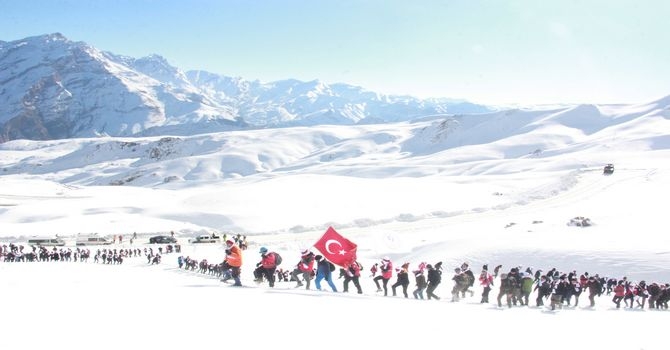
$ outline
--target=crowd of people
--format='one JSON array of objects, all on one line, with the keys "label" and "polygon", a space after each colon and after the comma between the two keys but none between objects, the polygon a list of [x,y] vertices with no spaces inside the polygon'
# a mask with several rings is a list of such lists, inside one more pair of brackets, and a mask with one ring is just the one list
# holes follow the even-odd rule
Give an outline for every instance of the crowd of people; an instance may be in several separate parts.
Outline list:
[{"label": "crowd of people", "polygon": [[73,249],[70,247],[51,247],[32,245],[27,250],[25,246],[12,243],[8,244],[4,244],[0,246],[0,262],[88,262],[91,257],[94,263],[109,264],[122,264],[124,259],[143,256],[147,258],[149,264],[159,264],[161,260],[161,255],[180,251],[179,245],[169,245],[156,247],[156,252],[153,247],[137,248],[100,248],[96,249],[95,254],[91,256],[91,249],[83,247],[77,247]]},{"label": "crowd of people", "polygon": [[[481,291],[480,303],[492,303],[500,307],[528,306],[558,308],[579,306],[581,294],[587,294],[589,308],[595,306],[596,298],[607,297],[615,307],[640,308],[667,310],[670,299],[670,283],[633,281],[625,277],[618,278],[574,271],[563,272],[553,268],[546,270],[515,266],[504,272],[501,264],[490,270],[485,264],[477,277],[468,263],[464,262],[453,269],[450,279],[449,300],[455,303],[466,297],[474,297],[476,284]],[[310,290],[313,279],[316,290],[323,290],[323,281],[332,292],[348,292],[351,284],[358,294],[363,294],[362,279],[366,270],[360,262],[352,260],[339,268],[323,256],[306,249],[300,252],[300,261],[286,269],[281,267],[282,256],[262,246],[259,250],[260,257],[253,272],[255,283],[267,283],[272,288],[279,282],[295,282],[295,288],[303,287]],[[369,268],[369,277],[380,295],[431,300],[442,300],[438,294],[444,278],[442,262],[431,264],[420,261],[415,269],[410,269],[410,262],[405,262],[396,268],[389,257],[384,257]],[[214,276],[225,282],[232,281],[232,286],[241,286],[240,274],[243,263],[241,244],[246,248],[246,240],[237,235],[226,240],[226,255],[222,263],[212,263],[204,259],[199,261],[187,256],[178,256],[177,262],[180,269],[190,270]],[[91,257],[91,249],[85,248],[30,246],[28,250],[23,245],[5,244],[0,247],[0,261],[11,262],[61,261],[88,262]],[[165,246],[138,248],[99,248],[92,257],[94,263],[109,264],[122,264],[125,258],[145,256],[148,264],[161,264],[162,255],[181,251],[181,246],[169,244]],[[341,282],[341,289],[335,282],[335,274]],[[488,300],[492,290],[496,300]]]},{"label": "crowd of people", "polygon": [[[587,294],[588,307],[594,307],[597,299],[604,296],[617,308],[625,307],[631,308],[667,310],[670,297],[670,283],[632,281],[627,278],[606,277],[586,272],[569,271],[563,272],[555,268],[544,270],[515,266],[504,272],[501,264],[491,270],[485,264],[478,275],[474,273],[468,263],[464,262],[451,273],[448,301],[458,302],[464,298],[475,296],[475,285],[481,292],[480,304],[492,303],[500,307],[522,307],[527,306],[548,307],[552,310],[579,306],[581,294]],[[431,264],[422,261],[411,271],[409,262],[405,262],[395,269],[390,257],[384,257],[369,268],[369,276],[376,288],[376,293],[385,296],[399,296],[418,299],[441,300],[437,293],[444,279],[442,262]],[[301,251],[299,262],[287,269],[280,268],[281,256],[263,246],[259,250],[260,260],[256,264],[253,274],[255,283],[266,283],[273,288],[277,282],[294,282],[296,287],[310,289],[312,279],[317,290],[322,290],[324,281],[332,292],[340,291],[334,280],[337,267],[322,256],[307,249]],[[220,264],[198,265],[198,271],[222,277],[221,281],[235,280],[234,286],[241,285],[239,278],[242,261],[239,249],[234,241],[228,239],[225,261]],[[347,293],[352,283],[359,295],[363,293],[361,279],[365,270],[359,261],[352,261],[339,268],[338,279],[342,280],[341,291]],[[179,268],[196,268],[185,263],[194,259],[179,257]],[[489,294],[495,289],[495,300],[489,301]]]}]

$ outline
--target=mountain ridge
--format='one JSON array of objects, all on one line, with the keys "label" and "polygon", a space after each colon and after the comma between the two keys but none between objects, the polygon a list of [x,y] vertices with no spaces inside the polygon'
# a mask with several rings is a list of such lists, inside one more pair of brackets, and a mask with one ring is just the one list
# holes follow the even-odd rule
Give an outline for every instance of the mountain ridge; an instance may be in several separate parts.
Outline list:
[{"label": "mountain ridge", "polygon": [[113,136],[120,137],[170,134],[186,136],[201,133],[259,128],[332,124],[346,125],[401,121],[432,114],[482,113],[492,111],[490,107],[467,102],[444,99],[419,99],[408,96],[383,95],[344,83],[326,84],[317,80],[307,82],[291,79],[265,83],[224,76],[200,70],[184,72],[173,66],[162,56],[154,54],[139,59],[100,50],[83,42],[74,42],[59,33],[53,33],[0,43],[0,142],[18,139],[44,140],[83,137]]}]

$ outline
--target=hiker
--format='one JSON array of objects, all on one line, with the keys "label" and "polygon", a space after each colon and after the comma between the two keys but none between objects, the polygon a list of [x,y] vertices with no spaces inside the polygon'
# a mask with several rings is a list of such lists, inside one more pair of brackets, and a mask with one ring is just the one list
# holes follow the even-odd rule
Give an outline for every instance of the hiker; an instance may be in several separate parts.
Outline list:
[{"label": "hiker", "polygon": [[226,255],[225,262],[230,266],[231,276],[235,283],[231,286],[242,286],[240,279],[241,270],[242,262],[242,254],[240,249],[235,243],[235,242],[230,239],[226,241],[227,250],[226,248]]},{"label": "hiker", "polygon": [[425,275],[423,269],[421,269],[413,271],[415,278],[416,284],[416,288],[413,292],[413,295],[415,299],[424,299],[423,292],[426,288],[427,287],[427,283]]},{"label": "hiker", "polygon": [[259,283],[263,281],[264,277],[268,282],[270,287],[274,287],[275,281],[275,272],[277,267],[276,256],[275,252],[271,252],[265,247],[261,247],[259,251],[261,257],[261,261],[257,264],[257,268],[254,272],[255,282]]},{"label": "hiker", "polygon": [[433,266],[429,264],[427,265],[428,273],[427,280],[428,284],[426,292],[427,292],[427,296],[428,300],[434,299],[436,300],[440,300],[439,296],[435,295],[434,292],[435,290],[441,282],[441,271],[433,267]]},{"label": "hiker", "polygon": [[494,285],[494,280],[492,275],[485,269],[483,269],[480,274],[479,279],[480,284],[483,288],[482,297],[480,303],[488,303],[489,301],[488,297],[492,286]]},{"label": "hiker", "polygon": [[334,293],[338,291],[332,279],[332,273],[335,269],[335,265],[330,262],[321,255],[316,255],[314,259],[317,261],[317,270],[316,274],[315,283],[317,290],[321,290],[321,286],[320,282],[325,279],[328,284]]},{"label": "hiker", "polygon": [[387,257],[384,257],[381,262],[380,267],[381,274],[373,279],[374,282],[377,288],[377,292],[381,292],[383,290],[379,284],[380,279],[383,285],[384,296],[387,296],[388,292],[388,282],[392,276],[393,268],[391,260]]},{"label": "hiker", "polygon": [[307,291],[310,289],[310,283],[314,266],[314,254],[310,250],[306,249],[301,252],[301,258],[296,267],[291,274],[293,280],[297,281],[296,288],[303,286],[303,284],[299,276],[302,276],[305,282]]},{"label": "hiker", "polygon": [[396,287],[402,286],[404,298],[408,298],[407,289],[409,285],[409,277],[408,272],[409,262],[405,262],[400,268],[396,270],[397,276],[397,280],[392,286],[392,292],[393,296],[396,296]]},{"label": "hiker", "polygon": [[362,266],[356,260],[344,268],[344,273],[343,292],[348,292],[348,288],[349,282],[353,282],[353,283],[357,290],[358,294],[362,294],[362,289],[359,281],[360,275],[360,271],[362,270]]}]

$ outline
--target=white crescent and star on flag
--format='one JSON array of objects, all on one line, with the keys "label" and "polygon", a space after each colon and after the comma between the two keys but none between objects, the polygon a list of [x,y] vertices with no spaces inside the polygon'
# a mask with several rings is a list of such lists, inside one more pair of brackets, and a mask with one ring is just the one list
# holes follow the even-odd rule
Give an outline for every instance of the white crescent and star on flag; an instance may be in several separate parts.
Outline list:
[{"label": "white crescent and star on flag", "polygon": [[347,253],[346,252],[343,248],[341,243],[337,240],[333,239],[330,239],[325,242],[325,247],[326,251],[330,254],[336,254],[335,252],[331,251],[331,245],[335,244],[339,246],[339,252],[336,252],[340,255],[344,255]]}]

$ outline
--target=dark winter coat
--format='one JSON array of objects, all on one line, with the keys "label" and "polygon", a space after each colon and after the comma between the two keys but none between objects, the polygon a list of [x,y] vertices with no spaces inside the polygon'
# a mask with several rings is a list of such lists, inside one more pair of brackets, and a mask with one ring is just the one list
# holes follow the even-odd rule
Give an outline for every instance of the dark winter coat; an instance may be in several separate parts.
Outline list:
[{"label": "dark winter coat", "polygon": [[329,276],[331,273],[330,262],[329,262],[325,259],[321,259],[321,260],[317,262],[317,274],[321,273],[321,274],[325,276]]},{"label": "dark winter coat", "polygon": [[429,269],[428,272],[428,277],[427,279],[429,284],[437,286],[441,283],[441,271],[434,269]]},{"label": "dark winter coat", "polygon": [[542,282],[535,288],[538,289],[538,295],[540,295],[544,297],[550,295],[552,291],[551,283],[547,280],[546,280]]},{"label": "dark winter coat", "polygon": [[468,287],[472,287],[474,285],[475,277],[472,271],[468,269],[468,270],[463,271],[463,272],[465,275]]},{"label": "dark winter coat", "polygon": [[406,286],[410,284],[408,272],[406,270],[402,269],[398,271],[397,275],[397,279],[396,284],[402,285]]},{"label": "dark winter coat", "polygon": [[558,295],[566,295],[571,287],[569,283],[565,279],[558,282],[555,287],[554,293]]},{"label": "dark winter coat", "polygon": [[587,286],[589,290],[589,295],[600,295],[602,291],[602,287],[599,280],[595,279],[591,279],[587,282]]},{"label": "dark winter coat", "polygon": [[416,285],[417,289],[424,289],[427,287],[427,283],[425,275],[422,273],[417,275],[416,276]]}]

